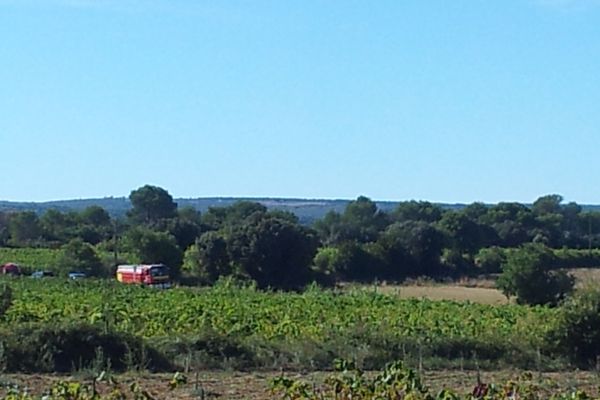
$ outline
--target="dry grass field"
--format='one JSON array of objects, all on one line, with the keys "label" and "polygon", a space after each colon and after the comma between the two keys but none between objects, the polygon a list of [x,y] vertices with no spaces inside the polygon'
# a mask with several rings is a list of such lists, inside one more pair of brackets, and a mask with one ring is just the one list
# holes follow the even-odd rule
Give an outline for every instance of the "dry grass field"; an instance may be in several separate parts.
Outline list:
[{"label": "dry grass field", "polygon": [[476,303],[497,305],[500,304],[509,304],[508,299],[499,290],[490,288],[468,287],[453,285],[436,285],[434,286],[401,286],[390,288],[382,288],[383,291],[395,293],[402,298],[426,298],[432,300],[442,300],[465,301],[476,302]]},{"label": "dry grass field", "polygon": [[[471,301],[469,302],[494,305],[509,304],[512,300],[509,301],[499,290],[495,288],[495,277],[491,276],[479,278],[468,278],[458,281],[450,283],[441,283],[425,280],[421,280],[409,281],[403,284],[394,284],[364,285],[360,287],[366,290],[375,290],[382,293],[397,295],[402,298],[424,298],[434,300]],[[600,286],[600,268],[573,268],[566,271],[576,278],[576,288],[581,288],[590,285]]]},{"label": "dry grass field", "polygon": [[476,303],[495,305],[508,304],[509,300],[500,291],[495,288],[494,280],[488,277],[477,279],[467,279],[450,283],[438,283],[430,281],[410,281],[403,284],[386,284],[354,286],[348,286],[347,289],[352,288],[359,288],[365,290],[373,290],[381,293],[397,295],[401,298],[423,298],[433,300],[469,301]]},{"label": "dry grass field", "polygon": [[600,268],[575,268],[567,270],[571,275],[575,277],[576,281],[576,287],[584,287],[590,285],[600,286]]}]

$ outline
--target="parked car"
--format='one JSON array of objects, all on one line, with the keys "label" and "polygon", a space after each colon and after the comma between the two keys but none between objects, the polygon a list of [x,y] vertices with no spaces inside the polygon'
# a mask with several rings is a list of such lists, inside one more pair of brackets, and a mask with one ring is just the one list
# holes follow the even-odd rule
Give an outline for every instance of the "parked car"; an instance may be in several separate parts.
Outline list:
[{"label": "parked car", "polygon": [[54,276],[54,273],[51,271],[36,271],[31,274],[32,279],[33,278],[37,278],[52,277]]},{"label": "parked car", "polygon": [[70,272],[68,275],[70,280],[71,279],[76,280],[86,278],[87,276],[85,273],[81,272],[73,271],[75,272]]},{"label": "parked car", "polygon": [[9,275],[17,276],[21,275],[21,271],[19,266],[17,264],[13,263],[5,263],[7,264],[3,264],[0,268],[2,274]]}]

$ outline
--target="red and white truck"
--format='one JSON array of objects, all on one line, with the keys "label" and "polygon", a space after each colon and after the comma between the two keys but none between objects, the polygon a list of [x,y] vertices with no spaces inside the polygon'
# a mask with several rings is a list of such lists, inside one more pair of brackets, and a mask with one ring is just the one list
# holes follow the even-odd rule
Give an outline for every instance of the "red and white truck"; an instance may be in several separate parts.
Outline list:
[{"label": "red and white truck", "polygon": [[171,282],[168,268],[163,264],[138,264],[136,265],[119,265],[117,268],[116,277],[119,282],[130,284],[139,284],[157,288],[171,288]]}]

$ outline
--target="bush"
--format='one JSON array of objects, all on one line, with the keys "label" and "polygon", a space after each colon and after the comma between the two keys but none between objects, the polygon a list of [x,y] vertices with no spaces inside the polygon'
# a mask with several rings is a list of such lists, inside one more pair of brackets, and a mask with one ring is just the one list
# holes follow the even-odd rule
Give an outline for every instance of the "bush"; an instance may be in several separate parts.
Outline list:
[{"label": "bush", "polygon": [[89,276],[102,276],[107,274],[100,259],[93,246],[84,242],[80,239],[74,239],[67,244],[62,248],[62,252],[57,263],[60,265],[61,271],[59,271],[65,275],[72,271],[76,271],[83,272]]},{"label": "bush", "polygon": [[556,305],[568,294],[573,290],[574,279],[563,271],[550,271],[549,266],[552,262],[553,256],[551,251],[543,245],[535,244],[530,244],[510,253],[503,267],[503,271],[498,280],[497,285],[507,297],[516,295],[518,304],[543,304]]},{"label": "bush", "polygon": [[562,305],[560,312],[559,321],[555,330],[551,332],[550,338],[554,345],[556,345],[558,351],[562,352],[574,362],[579,365],[590,366],[597,362],[600,352],[600,287],[590,287],[579,291]]},{"label": "bush", "polygon": [[480,249],[474,260],[476,266],[484,273],[500,273],[502,269],[502,264],[506,263],[507,250],[503,249],[499,247],[494,246],[492,247]]},{"label": "bush", "polygon": [[121,371],[135,367],[146,369],[165,370],[170,369],[170,363],[154,349],[147,347],[141,339],[122,333],[110,332],[106,333],[100,328],[89,325],[54,326],[48,325],[24,325],[13,328],[8,332],[0,332],[1,337],[7,338],[1,342],[3,350],[2,355],[2,361],[7,371],[36,372],[70,372],[75,369],[88,368],[95,366],[104,369],[112,369]]}]

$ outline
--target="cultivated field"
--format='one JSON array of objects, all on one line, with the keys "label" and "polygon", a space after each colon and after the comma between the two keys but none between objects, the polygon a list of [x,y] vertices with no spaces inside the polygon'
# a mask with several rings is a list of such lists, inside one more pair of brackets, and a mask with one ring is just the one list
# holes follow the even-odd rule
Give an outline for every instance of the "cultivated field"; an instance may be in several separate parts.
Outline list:
[{"label": "cultivated field", "polygon": [[[163,373],[157,374],[143,373],[114,375],[115,380],[125,393],[134,381],[155,399],[191,400],[196,399],[267,400],[281,397],[273,394],[270,389],[272,380],[282,375],[280,372],[267,372],[253,373],[233,371],[202,371],[197,374],[187,374],[188,382],[171,389],[169,384],[174,375]],[[519,382],[524,372],[516,370],[480,371],[436,370],[422,372],[422,379],[433,393],[437,393],[442,389],[450,389],[462,396],[469,395],[477,384],[478,375],[483,383],[503,383],[508,381]],[[600,378],[596,372],[574,371],[557,373],[532,373],[531,378],[535,384],[553,391],[569,391],[582,390],[592,395],[597,394]],[[28,391],[31,395],[41,396],[47,388],[60,381],[91,383],[91,379],[85,379],[80,376],[42,375],[5,374],[1,377],[4,389],[0,389],[0,396],[6,395],[6,385],[16,385]],[[325,372],[297,373],[292,372],[285,375],[293,379],[310,382],[319,387],[330,373]],[[107,393],[113,385],[105,383],[100,383],[96,386],[101,393]]]}]

